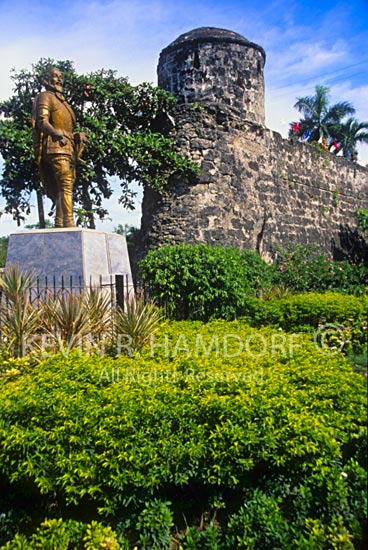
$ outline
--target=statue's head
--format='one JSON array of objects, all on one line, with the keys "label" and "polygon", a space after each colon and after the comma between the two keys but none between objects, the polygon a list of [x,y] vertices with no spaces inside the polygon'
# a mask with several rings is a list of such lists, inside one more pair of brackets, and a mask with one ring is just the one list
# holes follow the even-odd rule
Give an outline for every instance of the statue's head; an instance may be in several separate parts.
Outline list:
[{"label": "statue's head", "polygon": [[58,68],[54,66],[50,66],[46,71],[44,76],[43,83],[47,91],[48,90],[62,92],[63,88],[63,77],[61,72]]}]

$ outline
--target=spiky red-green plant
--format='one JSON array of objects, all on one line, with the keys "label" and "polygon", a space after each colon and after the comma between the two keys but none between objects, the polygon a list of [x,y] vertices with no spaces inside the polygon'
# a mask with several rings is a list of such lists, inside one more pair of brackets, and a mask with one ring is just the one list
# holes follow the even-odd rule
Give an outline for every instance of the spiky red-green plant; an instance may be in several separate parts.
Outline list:
[{"label": "spiky red-green plant", "polygon": [[135,356],[150,339],[153,335],[160,327],[164,318],[164,311],[151,302],[146,302],[143,296],[127,299],[124,310],[118,306],[116,311],[115,326],[115,334],[117,339],[124,337],[126,341],[123,348],[130,356]]},{"label": "spiky red-green plant", "polygon": [[51,345],[54,346],[54,350],[63,349],[67,346],[67,350],[72,349],[82,344],[90,331],[89,317],[82,296],[63,293],[51,299],[46,300],[43,321],[43,327]]},{"label": "spiky red-green plant", "polygon": [[34,278],[31,272],[22,271],[17,265],[10,265],[0,280],[0,332],[2,343],[5,349],[11,356],[18,357],[22,357],[26,354],[31,341],[40,328],[40,320],[42,313],[42,305],[34,302],[32,304],[32,289],[34,285]]}]

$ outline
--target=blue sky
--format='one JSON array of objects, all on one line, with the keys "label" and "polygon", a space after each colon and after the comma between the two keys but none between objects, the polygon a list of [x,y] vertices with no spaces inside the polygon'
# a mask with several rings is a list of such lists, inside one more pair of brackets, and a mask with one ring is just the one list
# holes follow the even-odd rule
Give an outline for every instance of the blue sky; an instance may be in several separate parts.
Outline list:
[{"label": "blue sky", "polygon": [[[183,33],[199,27],[210,26],[232,30],[261,45],[266,51],[265,79],[266,125],[286,137],[290,120],[298,119],[298,113],[293,107],[297,97],[314,94],[315,85],[321,84],[330,87],[330,102],[349,101],[355,106],[358,120],[368,120],[368,0],[338,0],[334,2],[311,0],[143,0],[75,0],[71,2],[64,0],[0,0],[1,27],[0,44],[0,99],[7,99],[12,93],[11,69],[28,68],[42,57],[73,60],[78,73],[88,72],[104,67],[116,70],[119,76],[126,76],[131,84],[145,82],[157,83],[156,74],[157,62],[161,50]],[[107,203],[113,221],[97,225],[99,229],[110,231],[120,223],[140,226],[140,208],[132,213],[123,210],[114,199]],[[10,216],[4,215],[0,219],[0,235],[5,235],[17,229]],[[359,148],[359,159],[362,164],[368,163],[368,145]],[[33,214],[26,223],[34,223],[37,217]],[[0,197],[0,210],[3,205]]]}]

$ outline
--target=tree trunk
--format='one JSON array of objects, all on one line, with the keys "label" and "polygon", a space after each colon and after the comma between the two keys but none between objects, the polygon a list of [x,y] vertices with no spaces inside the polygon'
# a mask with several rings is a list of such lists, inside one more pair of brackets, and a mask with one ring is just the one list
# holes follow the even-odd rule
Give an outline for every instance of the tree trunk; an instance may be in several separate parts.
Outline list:
[{"label": "tree trunk", "polygon": [[89,194],[87,185],[83,185],[83,196],[82,194],[83,207],[86,213],[86,216],[88,220],[88,228],[91,229],[95,229],[95,223],[93,211],[93,203]]},{"label": "tree trunk", "polygon": [[89,228],[92,229],[96,229],[93,213],[91,212],[89,215]]},{"label": "tree trunk", "polygon": [[39,228],[44,230],[46,226],[45,222],[45,218],[43,200],[43,194],[41,189],[37,189],[36,191],[37,199],[38,214],[39,220]]}]

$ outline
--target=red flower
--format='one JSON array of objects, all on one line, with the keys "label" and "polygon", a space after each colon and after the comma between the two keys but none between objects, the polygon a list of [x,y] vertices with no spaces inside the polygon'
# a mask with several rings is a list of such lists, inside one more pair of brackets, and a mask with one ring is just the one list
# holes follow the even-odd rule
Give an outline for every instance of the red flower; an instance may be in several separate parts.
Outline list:
[{"label": "red flower", "polygon": [[90,97],[90,92],[94,87],[94,86],[87,84],[84,89],[83,94],[85,98],[89,99]]}]

